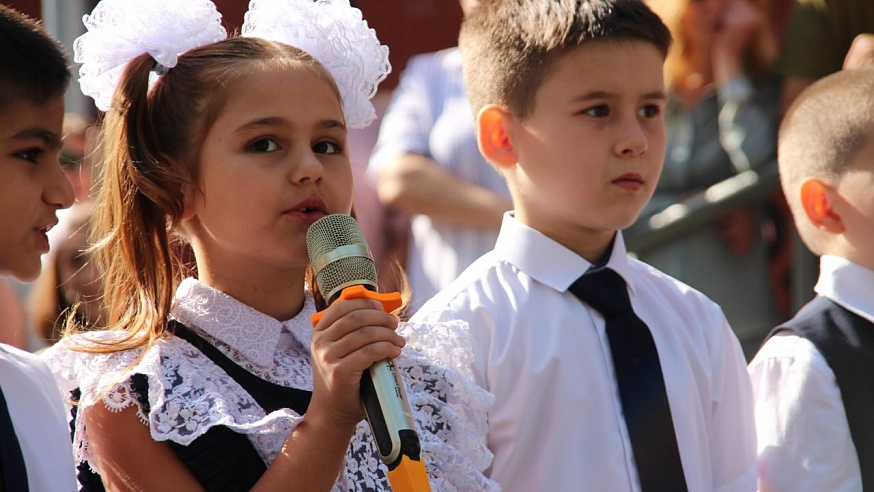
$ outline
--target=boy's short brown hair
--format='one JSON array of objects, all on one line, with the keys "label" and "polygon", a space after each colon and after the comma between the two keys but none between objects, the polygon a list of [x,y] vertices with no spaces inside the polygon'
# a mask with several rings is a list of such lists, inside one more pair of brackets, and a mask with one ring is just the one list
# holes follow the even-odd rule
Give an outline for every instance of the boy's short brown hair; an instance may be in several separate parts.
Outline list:
[{"label": "boy's short brown hair", "polygon": [[40,23],[7,6],[0,5],[0,112],[14,102],[23,100],[38,104],[42,104],[64,93],[71,79],[67,58],[60,44],[46,32]]},{"label": "boy's short brown hair", "polygon": [[806,178],[817,178],[830,182],[837,182],[853,165],[859,151],[874,138],[874,66],[849,70],[840,71],[818,80],[799,95],[793,103],[782,120],[778,135],[778,163],[782,188],[794,217],[797,229],[808,247],[815,244],[813,225],[806,220],[801,200],[800,187]]},{"label": "boy's short brown hair", "polygon": [[474,114],[487,104],[497,104],[505,107],[518,117],[525,117],[532,109],[535,94],[545,78],[555,58],[565,51],[590,41],[624,41],[637,40],[652,43],[666,56],[672,40],[668,27],[640,0],[483,0],[464,20],[459,38],[459,45],[463,55],[464,75],[467,90]]}]

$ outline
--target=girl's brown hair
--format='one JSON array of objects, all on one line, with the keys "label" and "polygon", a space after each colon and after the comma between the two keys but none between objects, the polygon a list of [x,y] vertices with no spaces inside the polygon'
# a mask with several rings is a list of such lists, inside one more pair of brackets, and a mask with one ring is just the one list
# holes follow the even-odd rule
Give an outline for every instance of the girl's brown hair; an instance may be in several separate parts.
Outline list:
[{"label": "girl's brown hair", "polygon": [[[103,276],[108,329],[127,332],[123,339],[86,349],[95,352],[114,352],[142,346],[148,347],[164,335],[175,291],[181,279],[193,272],[193,263],[185,258],[186,242],[178,230],[183,211],[183,189],[198,189],[199,178],[198,161],[202,142],[225,104],[232,88],[254,70],[269,67],[299,67],[310,69],[336,89],[333,79],[321,65],[307,53],[295,47],[256,38],[234,37],[189,51],[149,90],[149,77],[157,63],[146,53],[130,62],[120,81],[111,107],[102,122],[102,162],[98,169],[101,175],[95,219],[92,229],[95,258]],[[76,330],[68,326],[68,333]]]}]

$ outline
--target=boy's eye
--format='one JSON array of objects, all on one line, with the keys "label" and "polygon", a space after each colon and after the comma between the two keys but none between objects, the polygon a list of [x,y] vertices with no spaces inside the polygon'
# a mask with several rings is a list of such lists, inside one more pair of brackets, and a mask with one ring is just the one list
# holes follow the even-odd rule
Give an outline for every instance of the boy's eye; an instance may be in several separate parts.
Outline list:
[{"label": "boy's eye", "polygon": [[342,148],[336,143],[329,141],[321,141],[316,143],[313,147],[313,152],[321,154],[334,154],[342,152]]},{"label": "boy's eye", "polygon": [[43,155],[43,150],[39,148],[32,148],[16,153],[17,156],[32,163],[38,163],[40,159]]},{"label": "boy's eye", "polygon": [[657,105],[653,104],[651,105],[647,105],[641,108],[639,112],[640,116],[646,118],[653,118],[658,117],[661,113],[661,107]]},{"label": "boy's eye", "polygon": [[608,105],[598,105],[584,110],[584,114],[595,117],[599,118],[609,116],[610,112]]},{"label": "boy's eye", "polygon": [[275,151],[279,149],[278,143],[274,139],[270,138],[263,138],[255,141],[250,145],[250,149],[257,152],[271,152]]}]

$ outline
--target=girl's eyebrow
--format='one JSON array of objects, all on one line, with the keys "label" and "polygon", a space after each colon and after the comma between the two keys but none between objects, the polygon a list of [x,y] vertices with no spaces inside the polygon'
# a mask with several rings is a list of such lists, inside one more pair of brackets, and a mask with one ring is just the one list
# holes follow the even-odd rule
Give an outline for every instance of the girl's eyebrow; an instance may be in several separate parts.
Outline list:
[{"label": "girl's eyebrow", "polygon": [[36,138],[41,139],[50,149],[57,149],[61,148],[62,144],[61,138],[55,133],[43,127],[35,127],[25,128],[12,136],[12,140],[26,140]]},{"label": "girl's eyebrow", "polygon": [[[264,127],[291,126],[291,123],[287,119],[280,117],[267,117],[265,118],[259,118],[244,124],[237,128],[236,132],[239,133],[251,130],[255,128]],[[346,126],[342,121],[331,119],[320,120],[317,126],[320,128],[326,129],[339,128],[345,130]]]}]

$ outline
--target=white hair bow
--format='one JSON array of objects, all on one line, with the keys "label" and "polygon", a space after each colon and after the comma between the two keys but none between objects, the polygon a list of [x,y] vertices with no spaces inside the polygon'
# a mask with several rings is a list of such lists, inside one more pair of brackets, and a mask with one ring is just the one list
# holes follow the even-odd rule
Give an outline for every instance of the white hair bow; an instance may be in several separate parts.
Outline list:
[{"label": "white hair bow", "polygon": [[[156,60],[156,69],[150,76],[150,88],[159,76],[176,65],[179,56],[191,49],[225,39],[227,34],[215,5],[209,0],[101,0],[92,13],[82,19],[88,31],[74,41],[74,60],[81,64],[79,81],[82,93],[93,98],[98,108],[105,111],[110,108],[113,96],[126,66],[133,59],[147,52]],[[388,48],[380,44],[373,29],[369,28],[360,11],[345,0],[251,0],[242,30],[244,35],[280,42],[300,48],[322,63],[335,80],[340,93],[347,125],[353,128],[362,128],[377,116],[369,99],[375,94],[378,85],[391,70],[388,58]]]},{"label": "white hair bow", "polygon": [[221,16],[212,2],[208,0],[101,0],[91,14],[82,18],[88,31],[74,41],[74,61],[81,63],[79,83],[83,94],[92,97],[100,110],[106,111],[110,108],[113,96],[127,64],[133,59],[148,52],[164,70],[175,67],[179,55],[193,48],[216,42],[228,36],[221,24]]},{"label": "white hair bow", "polygon": [[243,35],[281,42],[304,50],[320,62],[334,78],[340,92],[347,126],[354,128],[365,127],[377,116],[369,98],[376,94],[377,86],[390,71],[387,46],[381,45],[374,32],[362,18],[361,11],[351,6],[348,0],[251,0],[242,29]]}]

